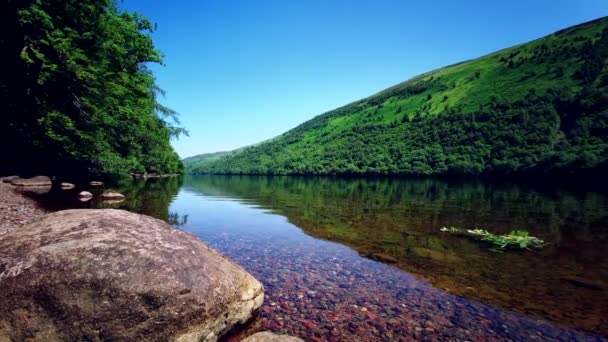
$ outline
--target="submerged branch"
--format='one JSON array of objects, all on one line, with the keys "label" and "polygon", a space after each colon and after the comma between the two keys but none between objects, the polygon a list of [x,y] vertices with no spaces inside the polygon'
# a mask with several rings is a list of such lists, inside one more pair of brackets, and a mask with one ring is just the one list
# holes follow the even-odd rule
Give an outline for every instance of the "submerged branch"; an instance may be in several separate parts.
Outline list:
[{"label": "submerged branch", "polygon": [[440,231],[450,233],[455,235],[464,236],[477,240],[487,242],[502,250],[509,248],[514,249],[540,249],[547,244],[542,240],[532,236],[526,231],[515,230],[508,234],[504,235],[496,235],[482,229],[461,229],[453,227],[448,228],[444,227]]}]

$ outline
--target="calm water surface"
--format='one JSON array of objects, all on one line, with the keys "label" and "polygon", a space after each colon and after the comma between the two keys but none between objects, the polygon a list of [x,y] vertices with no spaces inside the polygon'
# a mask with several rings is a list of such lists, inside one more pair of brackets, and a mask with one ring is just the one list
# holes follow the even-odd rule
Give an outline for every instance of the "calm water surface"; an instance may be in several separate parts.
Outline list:
[{"label": "calm water surface", "polygon": [[[249,331],[265,329],[300,336],[309,340],[351,341],[362,340],[532,340],[603,340],[608,334],[608,197],[601,192],[556,190],[546,191],[519,185],[500,186],[481,182],[450,182],[435,180],[347,179],[288,177],[198,176],[189,178],[124,182],[116,186],[127,195],[127,201],[112,204],[93,202],[82,204],[76,200],[73,192],[54,192],[39,198],[52,209],[72,207],[118,207],[156,216],[197,235],[213,247],[237,262],[263,282],[266,289],[266,298],[258,319],[249,327]],[[496,233],[504,233],[522,228],[550,243],[544,250],[496,253],[475,241],[440,233],[442,226],[480,227]]]}]

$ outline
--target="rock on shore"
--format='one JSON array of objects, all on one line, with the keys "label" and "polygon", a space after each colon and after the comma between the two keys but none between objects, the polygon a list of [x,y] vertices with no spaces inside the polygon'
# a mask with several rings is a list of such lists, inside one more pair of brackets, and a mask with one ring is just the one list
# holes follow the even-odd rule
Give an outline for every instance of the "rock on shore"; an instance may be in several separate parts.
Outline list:
[{"label": "rock on shore", "polygon": [[0,182],[5,183],[9,183],[16,179],[18,179],[21,177],[14,175],[12,176],[7,176],[0,178]]},{"label": "rock on shore", "polygon": [[75,185],[71,183],[66,182],[62,182],[61,185],[61,189],[66,190],[74,189],[75,187]]},{"label": "rock on shore", "polygon": [[125,198],[126,197],[122,194],[117,192],[117,191],[111,189],[104,191],[101,195],[102,199],[115,200],[120,200]]},{"label": "rock on shore", "polygon": [[82,191],[78,194],[78,198],[82,201],[87,201],[93,198],[93,194],[87,191]]},{"label": "rock on shore", "polygon": [[16,190],[14,186],[1,182],[0,183],[0,234],[7,232],[35,217],[45,214],[47,211],[40,207],[33,199],[24,196]]},{"label": "rock on shore", "polygon": [[11,184],[22,187],[48,187],[52,186],[52,182],[50,178],[45,176],[35,176],[37,177],[27,178],[28,179],[20,178],[12,179]]},{"label": "rock on shore", "polygon": [[1,235],[0,242],[0,340],[103,340],[214,341],[235,323],[244,323],[263,302],[263,287],[258,281],[241,268],[207,246],[193,235],[173,228],[164,222],[153,218],[120,210],[68,210],[42,216],[37,220]]},{"label": "rock on shore", "polygon": [[252,335],[242,340],[241,342],[305,342],[302,339],[295,337],[287,335],[281,335],[270,332],[259,332]]}]

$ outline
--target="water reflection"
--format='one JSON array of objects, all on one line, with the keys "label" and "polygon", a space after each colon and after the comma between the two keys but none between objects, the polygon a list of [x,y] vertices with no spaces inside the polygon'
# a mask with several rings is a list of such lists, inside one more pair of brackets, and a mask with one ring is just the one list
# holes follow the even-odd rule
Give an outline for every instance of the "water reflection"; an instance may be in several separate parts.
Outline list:
[{"label": "water reflection", "polygon": [[[604,247],[608,241],[608,199],[602,194],[590,192],[579,194],[562,191],[545,192],[517,186],[502,186],[478,182],[450,182],[427,179],[419,180],[305,178],[288,177],[202,176],[187,179],[183,189],[206,196],[237,199],[283,215],[309,235],[346,244],[365,256],[393,264],[454,294],[536,317],[606,335],[608,331],[608,261]],[[539,252],[532,251],[495,253],[472,241],[439,233],[440,227],[452,225],[466,227],[480,227],[496,233],[506,233],[515,229],[523,229],[552,244]]]},{"label": "water reflection", "polygon": [[[471,182],[451,182],[435,180],[350,179],[288,177],[198,176],[194,177],[120,182],[112,186],[126,195],[126,200],[114,206],[157,217],[196,234],[209,244],[244,267],[264,283],[266,296],[260,319],[252,328],[288,333],[309,339],[338,340],[482,339],[551,339],[567,340],[590,337],[534,320],[541,319],[608,337],[608,262],[604,247],[608,241],[608,198],[602,193],[558,190],[544,191],[528,187]],[[475,242],[441,233],[440,227],[451,226],[481,227],[495,233],[506,233],[515,229],[523,229],[552,244],[540,251],[494,253]],[[83,204],[77,200],[78,187],[72,191],[55,191],[41,197],[48,206],[55,210],[73,207],[105,207],[97,199]],[[96,197],[102,190],[94,190]]]},{"label": "water reflection", "polygon": [[188,216],[190,216],[186,214],[182,215],[176,212],[169,212],[168,217],[166,221],[170,224],[178,228],[182,228],[188,224]]},{"label": "water reflection", "polygon": [[[107,208],[122,209],[147,214],[178,225],[187,223],[187,218],[175,213],[170,213],[169,206],[176,196],[185,178],[172,177],[161,179],[147,179],[133,180],[129,178],[120,178],[101,186],[92,187],[87,184],[78,184],[74,189],[68,190],[55,189],[51,192],[35,197],[43,206],[50,210],[60,210],[70,208]],[[125,199],[114,201],[102,200],[100,196],[108,188],[114,189],[125,195]],[[90,201],[80,201],[77,194],[84,190],[91,192],[94,196]]]}]

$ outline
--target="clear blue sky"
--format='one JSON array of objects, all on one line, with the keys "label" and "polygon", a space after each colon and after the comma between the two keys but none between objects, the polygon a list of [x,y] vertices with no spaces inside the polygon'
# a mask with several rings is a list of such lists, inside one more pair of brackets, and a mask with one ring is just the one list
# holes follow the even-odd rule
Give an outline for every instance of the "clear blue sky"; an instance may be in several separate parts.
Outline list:
[{"label": "clear blue sky", "polygon": [[190,137],[183,137],[172,143],[181,157],[210,152],[229,150],[274,137],[317,115],[369,95],[421,73],[540,37],[560,29],[608,14],[608,0],[527,0],[493,1],[317,0],[253,0],[247,1],[225,0],[125,0],[123,8],[142,13],[159,25],[154,37],[157,47],[166,55],[164,67],[154,68],[158,83],[168,93],[162,102],[180,113],[182,124],[190,131]]}]

